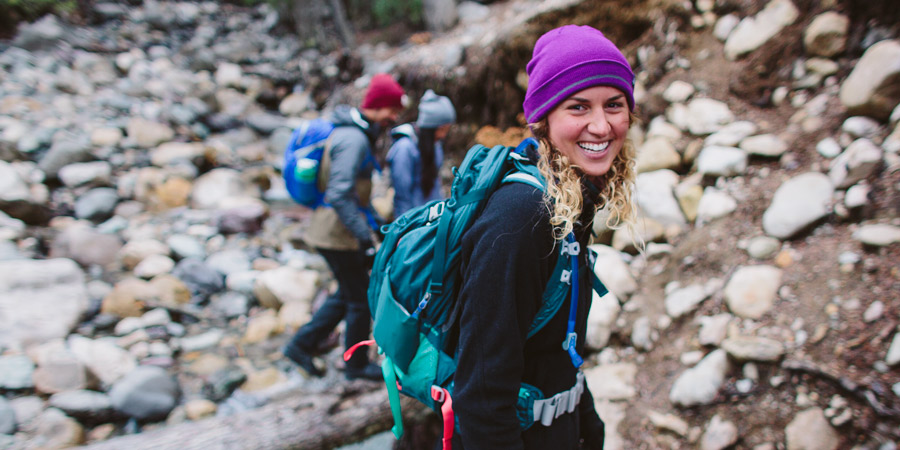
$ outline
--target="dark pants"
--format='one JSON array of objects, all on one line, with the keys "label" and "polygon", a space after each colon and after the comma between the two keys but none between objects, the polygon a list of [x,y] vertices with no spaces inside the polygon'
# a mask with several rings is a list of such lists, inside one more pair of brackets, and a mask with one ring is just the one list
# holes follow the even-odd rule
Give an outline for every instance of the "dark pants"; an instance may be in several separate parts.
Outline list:
[{"label": "dark pants", "polygon": [[[346,321],[344,343],[346,349],[359,342],[370,338],[371,318],[368,305],[367,294],[369,279],[368,270],[363,255],[358,251],[342,251],[317,249],[327,262],[338,283],[337,293],[328,297],[309,322],[298,329],[288,345],[295,347],[307,353],[313,353],[318,344],[326,339],[342,319]],[[346,365],[352,369],[361,369],[368,364],[367,347],[360,347]]]}]

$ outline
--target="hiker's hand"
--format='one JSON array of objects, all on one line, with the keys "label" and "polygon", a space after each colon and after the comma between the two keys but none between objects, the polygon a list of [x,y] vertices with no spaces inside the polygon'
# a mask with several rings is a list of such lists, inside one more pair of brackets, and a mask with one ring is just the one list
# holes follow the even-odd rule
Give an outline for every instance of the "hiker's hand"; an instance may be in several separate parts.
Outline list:
[{"label": "hiker's hand", "polygon": [[360,241],[360,251],[366,268],[372,268],[377,250],[373,242],[373,241],[365,240],[367,241]]}]

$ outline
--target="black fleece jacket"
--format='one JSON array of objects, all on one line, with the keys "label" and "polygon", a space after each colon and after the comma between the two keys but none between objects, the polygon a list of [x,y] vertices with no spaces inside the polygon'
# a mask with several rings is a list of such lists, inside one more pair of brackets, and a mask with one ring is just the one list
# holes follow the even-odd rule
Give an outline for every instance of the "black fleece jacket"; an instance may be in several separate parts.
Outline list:
[{"label": "black fleece jacket", "polygon": [[[465,450],[488,449],[601,449],[603,440],[603,424],[596,413],[592,396],[587,386],[578,407],[573,413],[560,416],[548,428],[537,422],[523,433],[520,428],[515,410],[520,383],[525,382],[540,389],[546,398],[571,388],[575,384],[577,372],[562,345],[566,333],[570,304],[568,297],[556,315],[533,337],[526,340],[527,331],[541,303],[541,298],[558,257],[559,249],[552,237],[549,215],[540,191],[522,183],[509,183],[501,187],[491,196],[482,214],[463,237],[460,332],[458,364],[454,379],[454,406]],[[581,248],[579,263],[581,269],[576,327],[578,352],[583,355],[586,324],[592,296],[586,249],[590,233],[590,216],[575,228]],[[589,203],[584,210],[592,211]]]}]

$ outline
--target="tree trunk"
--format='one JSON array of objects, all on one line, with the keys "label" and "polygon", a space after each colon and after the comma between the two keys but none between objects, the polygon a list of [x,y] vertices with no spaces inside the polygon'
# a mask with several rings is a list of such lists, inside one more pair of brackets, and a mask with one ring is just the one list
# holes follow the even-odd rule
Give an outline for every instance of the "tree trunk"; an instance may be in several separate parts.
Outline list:
[{"label": "tree trunk", "polygon": [[347,50],[352,50],[355,46],[355,41],[353,33],[348,21],[345,11],[341,2],[341,0],[330,0],[331,9],[335,24],[341,37],[343,43]]},{"label": "tree trunk", "polygon": [[[148,449],[254,449],[258,450],[291,449],[327,449],[360,441],[369,436],[390,429],[393,421],[388,403],[386,390],[382,389],[348,397],[335,394],[311,395],[298,395],[252,410],[226,417],[216,417],[169,426],[139,434],[118,437],[84,447],[91,450]],[[401,401],[404,417],[422,416],[427,407],[409,397],[402,397]]]}]

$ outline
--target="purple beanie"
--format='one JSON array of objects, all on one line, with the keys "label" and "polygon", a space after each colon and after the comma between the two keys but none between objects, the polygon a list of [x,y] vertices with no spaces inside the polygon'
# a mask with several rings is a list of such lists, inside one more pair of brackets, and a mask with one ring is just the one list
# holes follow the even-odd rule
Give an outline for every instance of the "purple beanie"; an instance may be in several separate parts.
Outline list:
[{"label": "purple beanie", "polygon": [[633,95],[634,75],[627,60],[618,48],[599,31],[589,26],[566,25],[552,30],[541,36],[536,43],[531,61],[525,67],[529,78],[527,91],[523,105],[527,123],[536,123],[544,117],[557,105],[573,94],[587,88],[595,86],[609,86],[619,89],[626,95],[630,111],[634,111],[634,99]]}]

